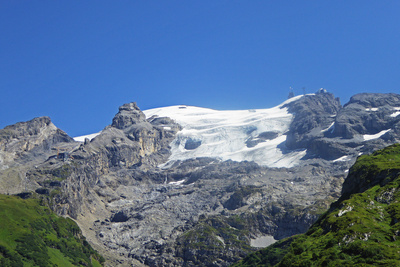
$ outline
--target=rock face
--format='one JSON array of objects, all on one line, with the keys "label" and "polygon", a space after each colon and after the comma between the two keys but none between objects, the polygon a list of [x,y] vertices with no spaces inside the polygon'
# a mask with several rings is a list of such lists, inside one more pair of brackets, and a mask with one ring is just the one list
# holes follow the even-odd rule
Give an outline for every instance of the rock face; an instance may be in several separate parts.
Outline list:
[{"label": "rock face", "polygon": [[353,96],[350,100],[338,114],[333,132],[333,136],[342,137],[350,140],[358,135],[376,134],[384,130],[390,129],[398,135],[398,130],[400,118],[399,116],[394,116],[400,109],[399,105],[400,99],[398,94],[364,94],[366,93]]},{"label": "rock face", "polygon": [[111,126],[119,129],[123,129],[135,124],[139,122],[139,123],[145,121],[146,118],[142,111],[138,108],[136,103],[127,103],[129,104],[125,104],[119,108],[119,112],[118,113],[113,119],[112,124]]},{"label": "rock face", "polygon": [[[371,147],[380,148],[385,141],[388,144],[397,142],[399,134],[400,118],[398,111],[400,110],[400,96],[396,94],[359,94],[352,97],[349,102],[342,108],[338,99],[335,99],[333,95],[329,93],[320,93],[313,96],[307,96],[291,104],[290,103],[289,109],[296,114],[289,131],[286,143],[290,149],[306,148],[309,157],[319,157],[329,160],[333,160],[351,154],[355,152],[354,148],[363,152],[368,152],[372,151]],[[364,149],[360,147],[363,145],[368,147]]]},{"label": "rock face", "polygon": [[[176,132],[182,129],[168,118],[154,119],[151,123],[147,121],[145,116],[141,110],[137,107],[136,103],[130,103],[120,107],[118,112],[114,118],[112,125],[103,130],[101,134],[94,138],[91,143],[86,145],[85,149],[98,150],[103,150],[108,160],[107,165],[111,167],[131,167],[135,165],[147,164],[154,167],[167,159],[169,155],[168,147],[170,142],[172,142]],[[81,156],[84,157],[83,153]]]},{"label": "rock face", "polygon": [[[284,106],[294,115],[288,131],[286,141],[275,147],[284,154],[299,150],[307,151],[299,164],[290,168],[270,168],[250,162],[221,161],[215,158],[202,157],[175,161],[161,168],[171,155],[170,144],[175,142],[182,127],[170,118],[156,116],[147,118],[134,102],[120,107],[111,124],[91,141],[75,142],[52,124],[48,118],[38,118],[29,122],[7,127],[0,131],[0,157],[4,160],[0,164],[0,191],[4,193],[15,193],[36,190],[58,214],[71,216],[79,223],[89,241],[100,251],[104,253],[110,265],[126,264],[156,266],[227,266],[256,249],[250,246],[251,240],[258,237],[269,236],[279,239],[306,231],[328,205],[339,197],[346,172],[360,153],[367,153],[400,140],[399,121],[400,99],[398,95],[364,94],[355,96],[343,108],[333,94],[322,92],[315,95],[307,95]],[[244,146],[250,149],[277,138],[278,132],[264,130],[246,140]],[[187,140],[182,149],[192,151],[207,145],[194,138]],[[14,191],[10,192],[10,181],[14,181]]]},{"label": "rock face", "polygon": [[287,136],[286,144],[289,149],[309,148],[312,142],[313,142],[318,138],[323,137],[323,130],[329,128],[334,121],[337,114],[341,107],[340,101],[334,97],[332,93],[320,93],[311,96],[307,95],[295,102],[289,104],[289,111],[295,114],[295,117],[291,124],[289,132]]},{"label": "rock face", "polygon": [[19,193],[25,190],[35,190],[38,186],[36,182],[30,183],[26,181],[26,172],[35,165],[43,162],[51,155],[57,154],[57,149],[64,147],[68,147],[76,145],[73,139],[64,132],[55,126],[48,117],[40,117],[27,122],[21,122],[14,125],[8,126],[0,130],[0,188],[2,193]]},{"label": "rock face", "polygon": [[73,142],[73,139],[52,124],[50,118],[46,117],[40,117],[27,122],[21,122],[14,125],[8,126],[0,130],[0,163],[3,169],[5,168],[7,163],[12,163],[15,159],[20,158],[25,154],[33,150],[38,153],[40,153],[44,150],[48,149],[55,144],[65,142]]}]

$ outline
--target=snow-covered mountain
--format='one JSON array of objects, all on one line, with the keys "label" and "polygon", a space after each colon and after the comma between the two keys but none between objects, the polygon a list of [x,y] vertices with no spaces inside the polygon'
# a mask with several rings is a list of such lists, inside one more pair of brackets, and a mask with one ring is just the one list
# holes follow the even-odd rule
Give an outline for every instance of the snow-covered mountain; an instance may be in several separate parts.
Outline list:
[{"label": "snow-covered mountain", "polygon": [[[374,103],[375,95],[372,100],[366,95],[361,94],[354,97],[344,108],[340,107],[340,102],[335,100],[332,94],[325,92],[314,94],[302,95],[291,98],[276,107],[265,109],[233,110],[217,110],[199,107],[183,105],[156,108],[142,111],[149,123],[158,118],[166,117],[170,118],[182,127],[170,145],[171,154],[167,162],[163,163],[160,167],[169,168],[174,162],[203,157],[215,158],[223,161],[228,160],[239,161],[252,161],[262,166],[291,168],[299,164],[304,158],[317,156],[334,161],[343,160],[349,152],[348,146],[355,142],[369,141],[380,138],[388,133],[393,135],[394,130],[384,125],[378,125],[380,120],[365,119],[366,116],[375,117],[384,117],[385,124],[390,125],[398,121],[399,107],[394,106],[396,99],[384,106],[385,103]],[[74,137],[74,141],[83,142],[87,137],[90,141],[102,132]],[[166,132],[171,131],[170,127],[166,125],[161,125]],[[365,125],[359,125],[351,126],[360,123]]]}]

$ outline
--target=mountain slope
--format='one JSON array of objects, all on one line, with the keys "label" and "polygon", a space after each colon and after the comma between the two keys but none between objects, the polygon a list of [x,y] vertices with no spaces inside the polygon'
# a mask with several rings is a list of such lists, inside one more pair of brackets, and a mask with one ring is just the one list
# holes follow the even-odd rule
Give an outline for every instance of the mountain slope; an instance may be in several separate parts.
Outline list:
[{"label": "mountain slope", "polygon": [[292,239],[281,242],[248,257],[234,266],[361,266],[398,266],[400,262],[400,190],[400,145],[396,144],[367,156],[361,156],[350,170],[349,176],[344,184],[342,197],[336,202],[332,204],[330,210],[321,217],[307,232]]},{"label": "mountain slope", "polygon": [[55,264],[57,266],[100,266],[100,262],[104,261],[100,255],[93,250],[82,234],[78,226],[70,219],[63,218],[57,216],[46,207],[41,206],[38,199],[30,199],[24,200],[14,196],[10,196],[0,195],[0,266],[27,266],[51,266]]}]

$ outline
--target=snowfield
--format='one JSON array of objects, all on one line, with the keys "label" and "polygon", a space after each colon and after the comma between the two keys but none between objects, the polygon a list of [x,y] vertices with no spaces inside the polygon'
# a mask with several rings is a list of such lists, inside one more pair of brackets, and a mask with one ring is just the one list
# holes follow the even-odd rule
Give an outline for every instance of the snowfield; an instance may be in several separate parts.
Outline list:
[{"label": "snowfield", "polygon": [[162,117],[169,117],[174,120],[183,127],[175,139],[171,144],[171,150],[172,154],[164,167],[167,167],[175,161],[199,157],[211,157],[223,160],[246,161],[253,161],[261,165],[272,167],[291,167],[297,165],[306,152],[305,150],[297,151],[288,151],[285,146],[286,136],[285,134],[288,130],[293,117],[284,106],[286,104],[298,99],[303,96],[298,96],[285,101],[281,105],[268,109],[236,110],[216,110],[191,106],[174,106],[152,109],[143,111],[148,119],[153,116]]},{"label": "snowfield", "polygon": [[384,130],[376,134],[372,135],[363,135],[364,140],[367,141],[380,138],[382,136],[391,130],[392,129],[387,129],[389,130]]},{"label": "snowfield", "polygon": [[80,142],[84,142],[87,137],[90,141],[91,140],[100,134],[102,132],[98,132],[98,133],[91,134],[82,136],[74,137],[73,139],[76,141]]}]

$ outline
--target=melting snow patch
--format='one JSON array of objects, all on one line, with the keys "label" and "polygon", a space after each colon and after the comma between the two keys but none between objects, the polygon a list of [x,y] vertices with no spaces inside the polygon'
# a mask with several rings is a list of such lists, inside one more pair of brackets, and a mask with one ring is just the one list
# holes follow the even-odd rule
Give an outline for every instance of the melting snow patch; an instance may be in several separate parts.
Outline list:
[{"label": "melting snow patch", "polygon": [[398,112],[395,112],[389,116],[393,117],[398,117],[396,116],[400,115],[400,107],[394,107],[393,109],[397,111]]},{"label": "melting snow patch", "polygon": [[182,179],[184,180],[170,182],[167,184],[172,185],[182,185],[185,181],[185,179]]},{"label": "melting snow patch", "polygon": [[334,126],[335,122],[332,122],[332,123],[328,128],[321,130],[322,133],[327,131],[330,130],[331,134],[334,130]]},{"label": "melting snow patch", "polygon": [[348,156],[343,156],[339,158],[332,161],[333,162],[340,162],[350,160],[350,157]]},{"label": "melting snow patch", "polygon": [[364,140],[366,141],[375,139],[379,138],[391,130],[392,129],[387,129],[389,130],[384,130],[376,134],[372,135],[363,135]]},{"label": "melting snow patch", "polygon": [[90,141],[91,140],[100,134],[102,132],[98,132],[98,133],[91,134],[82,136],[74,137],[73,139],[76,141],[80,142],[84,142],[84,141],[87,137]]},{"label": "melting snow patch", "polygon": [[366,111],[377,111],[380,109],[378,108],[366,108]]},{"label": "melting snow patch", "polygon": [[400,111],[398,111],[390,115],[392,117],[396,117],[400,115]]}]

